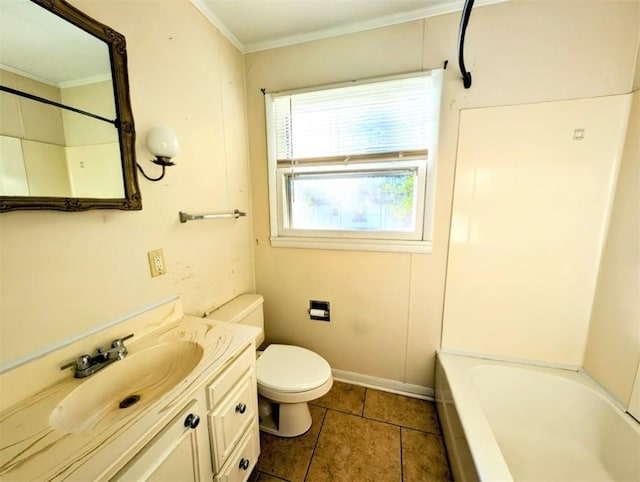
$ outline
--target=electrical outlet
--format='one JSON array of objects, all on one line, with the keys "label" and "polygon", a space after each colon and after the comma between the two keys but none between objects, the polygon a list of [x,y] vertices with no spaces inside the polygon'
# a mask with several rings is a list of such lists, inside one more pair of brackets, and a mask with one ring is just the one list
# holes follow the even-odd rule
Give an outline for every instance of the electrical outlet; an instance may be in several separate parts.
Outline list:
[{"label": "electrical outlet", "polygon": [[165,274],[166,270],[164,256],[162,248],[157,250],[149,251],[148,256],[151,274],[152,277],[154,277]]}]

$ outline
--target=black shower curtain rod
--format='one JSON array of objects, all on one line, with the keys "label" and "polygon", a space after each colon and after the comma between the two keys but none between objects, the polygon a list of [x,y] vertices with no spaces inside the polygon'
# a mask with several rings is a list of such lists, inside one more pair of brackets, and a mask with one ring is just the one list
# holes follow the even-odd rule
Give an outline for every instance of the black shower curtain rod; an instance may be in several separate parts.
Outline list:
[{"label": "black shower curtain rod", "polygon": [[458,42],[458,57],[459,67],[462,75],[464,87],[467,89],[471,87],[472,81],[471,73],[466,70],[464,59],[464,44],[466,31],[473,6],[474,0],[466,0],[463,9],[460,24]]}]

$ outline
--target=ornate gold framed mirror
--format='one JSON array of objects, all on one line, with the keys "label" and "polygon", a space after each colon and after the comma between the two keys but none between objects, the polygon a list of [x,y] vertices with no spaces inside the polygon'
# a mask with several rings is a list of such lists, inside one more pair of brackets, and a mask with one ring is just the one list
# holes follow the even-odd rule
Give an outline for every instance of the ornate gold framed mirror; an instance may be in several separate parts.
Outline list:
[{"label": "ornate gold framed mirror", "polygon": [[142,208],[135,161],[135,129],[129,93],[125,37],[111,28],[89,17],[63,0],[1,0],[0,5],[0,211],[52,209],[66,211],[97,209],[138,210]]}]

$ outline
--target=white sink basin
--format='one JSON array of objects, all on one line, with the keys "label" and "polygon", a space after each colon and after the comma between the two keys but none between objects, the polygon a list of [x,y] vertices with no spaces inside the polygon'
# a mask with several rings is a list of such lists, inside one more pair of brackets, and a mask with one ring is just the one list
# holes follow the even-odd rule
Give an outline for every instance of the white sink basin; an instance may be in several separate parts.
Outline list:
[{"label": "white sink basin", "polygon": [[123,360],[115,362],[90,377],[63,399],[61,403],[52,411],[49,421],[54,429],[67,433],[78,433],[93,429],[103,423],[111,423],[146,406],[184,380],[200,361],[203,355],[203,349],[198,343],[187,341],[178,341],[159,344],[129,356]]}]

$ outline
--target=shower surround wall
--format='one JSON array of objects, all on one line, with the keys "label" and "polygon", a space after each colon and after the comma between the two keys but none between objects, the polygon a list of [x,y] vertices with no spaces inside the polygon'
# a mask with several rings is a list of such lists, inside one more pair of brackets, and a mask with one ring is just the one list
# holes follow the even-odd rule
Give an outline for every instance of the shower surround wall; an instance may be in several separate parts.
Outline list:
[{"label": "shower surround wall", "polygon": [[585,353],[584,368],[607,389],[625,404],[629,401],[634,380],[640,360],[640,259],[640,90],[634,93],[627,134],[607,236],[602,257],[591,317],[590,329]]},{"label": "shower surround wall", "polygon": [[528,105],[465,110],[462,114],[458,149],[444,315],[443,348],[515,358],[534,359],[569,365],[582,365],[591,307],[605,234],[624,142],[631,95],[615,96]]}]

